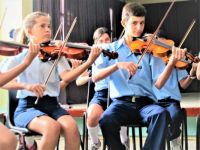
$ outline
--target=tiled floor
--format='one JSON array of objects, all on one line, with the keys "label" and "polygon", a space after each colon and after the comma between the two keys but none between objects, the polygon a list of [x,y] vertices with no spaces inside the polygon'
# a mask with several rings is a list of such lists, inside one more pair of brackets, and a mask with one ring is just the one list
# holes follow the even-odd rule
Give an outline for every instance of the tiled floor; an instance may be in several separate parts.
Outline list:
[{"label": "tiled floor", "polygon": [[[189,147],[188,150],[196,150],[196,141],[194,137],[189,137],[189,141],[188,139],[189,143],[188,142]],[[64,150],[64,139],[62,138],[60,139],[59,150]],[[139,140],[140,139],[136,138],[136,149],[139,150]],[[133,150],[133,146],[131,138],[130,141],[130,150]],[[100,137],[101,143],[102,141],[102,137]],[[89,141],[89,146],[90,144],[90,139]],[[102,150],[102,146],[101,149],[99,150]],[[79,149],[81,150],[81,148]],[[144,139],[143,140],[144,142]]]}]

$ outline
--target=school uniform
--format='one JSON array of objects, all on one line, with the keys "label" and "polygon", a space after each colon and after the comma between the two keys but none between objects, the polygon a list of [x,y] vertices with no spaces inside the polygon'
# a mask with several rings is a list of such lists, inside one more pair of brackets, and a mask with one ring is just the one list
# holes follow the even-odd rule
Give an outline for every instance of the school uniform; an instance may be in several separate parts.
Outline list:
[{"label": "school uniform", "polygon": [[[108,78],[106,78],[104,79],[99,81],[95,83],[95,87],[94,88],[95,92],[93,97],[90,102],[90,106],[92,104],[96,104],[100,105],[103,109],[104,111],[107,107],[108,97]],[[99,70],[95,67],[97,66],[93,64],[92,67],[92,74],[94,74]],[[101,55],[100,57],[102,57]]]},{"label": "school uniform", "polygon": [[[171,118],[170,122],[170,126],[169,139],[170,140],[177,138],[179,136],[180,136],[181,131],[180,129],[181,123],[183,119],[183,114],[180,106],[180,102],[182,98],[180,91],[179,85],[179,81],[187,77],[188,75],[187,71],[174,68],[168,79],[164,85],[161,89],[157,89],[153,83],[153,90],[157,99],[157,104],[165,108],[169,113]],[[161,58],[157,58],[153,61],[151,62],[154,70],[153,75],[153,82],[155,82],[164,69],[166,65],[164,63]],[[157,64],[155,65],[152,64]]]},{"label": "school uniform", "polygon": [[[19,100],[19,102],[14,115],[14,122],[16,126],[23,127],[27,127],[30,121],[39,116],[46,115],[50,116],[51,117],[56,120],[60,117],[64,115],[69,115],[69,114],[65,109],[61,108],[57,101],[57,98],[60,92],[59,81],[60,83],[59,74],[62,73],[65,69],[69,70],[70,68],[69,64],[65,58],[60,58],[60,59],[57,65],[53,70],[45,89],[44,95],[39,101],[37,105],[34,104],[35,100],[37,99],[36,95],[32,92],[25,90],[18,90],[17,93],[17,97]],[[53,64],[53,62],[51,61],[43,62],[38,58],[40,57],[36,57],[32,62],[26,69],[25,71],[20,74],[17,78],[18,83],[33,84],[43,84],[45,81]],[[6,63],[2,69],[2,71],[5,71],[10,69],[20,64],[27,54],[28,50],[23,50],[23,52],[16,56],[14,56],[8,59]]]},{"label": "school uniform", "polygon": [[[125,70],[119,69],[111,74],[109,77],[110,92],[110,96],[112,100],[111,104],[104,112],[99,121],[102,132],[107,144],[109,149],[120,150],[125,150],[124,145],[120,142],[119,131],[121,126],[129,125],[140,122],[140,121],[148,125],[148,135],[145,143],[143,149],[156,150],[165,149],[165,140],[167,129],[169,115],[165,109],[157,105],[152,104],[156,98],[152,90],[152,76],[150,62],[153,57],[148,54],[146,54],[140,64],[142,68],[137,70],[136,74],[129,79],[129,73]],[[137,55],[131,52],[130,50],[124,42],[123,38],[119,40],[110,44],[104,45],[103,48],[110,51],[116,51],[119,56],[117,59],[111,60],[105,57],[99,57],[95,62],[98,69],[101,69],[114,64],[118,62],[131,62],[137,63],[141,55]]]}]

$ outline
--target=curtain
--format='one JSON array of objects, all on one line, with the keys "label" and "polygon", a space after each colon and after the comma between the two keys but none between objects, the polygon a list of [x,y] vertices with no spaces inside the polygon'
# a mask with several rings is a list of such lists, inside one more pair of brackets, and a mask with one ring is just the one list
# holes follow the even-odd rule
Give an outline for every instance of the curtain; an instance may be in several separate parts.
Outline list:
[{"label": "curtain", "polygon": [[[61,13],[61,9],[64,7],[64,35],[66,36],[67,33],[71,25],[71,24],[75,17],[77,17],[77,22],[71,35],[70,36],[69,41],[76,42],[85,42],[89,44],[92,44],[93,42],[92,38],[94,30],[99,27],[103,26],[109,28],[107,29],[111,29],[110,24],[109,8],[113,9],[113,33],[113,37],[117,38],[120,34],[122,30],[122,27],[120,23],[121,15],[121,10],[125,2],[118,0],[34,0],[33,3],[33,7],[34,11],[43,11],[49,13],[52,17],[52,21],[53,31],[54,35],[60,23]],[[60,5],[64,3],[64,6]]]},{"label": "curtain", "polygon": [[[191,1],[175,2],[175,3],[163,24],[161,28],[164,32],[164,36],[169,39],[171,39],[175,41],[175,45],[178,46],[187,30],[193,19],[196,19],[196,22],[194,26],[183,44],[182,48],[187,48],[188,52],[192,53],[195,56],[197,56],[200,50],[200,32],[199,28],[200,6],[200,1],[198,0],[189,0]],[[147,8],[146,27],[146,32],[154,32],[159,24],[170,4],[171,3],[158,3],[154,4],[146,4],[145,7]],[[191,85],[186,89],[188,90],[182,90],[182,92],[199,92],[200,90],[200,82],[197,82],[194,80]],[[191,65],[189,65],[187,69],[189,71],[191,67]]]}]

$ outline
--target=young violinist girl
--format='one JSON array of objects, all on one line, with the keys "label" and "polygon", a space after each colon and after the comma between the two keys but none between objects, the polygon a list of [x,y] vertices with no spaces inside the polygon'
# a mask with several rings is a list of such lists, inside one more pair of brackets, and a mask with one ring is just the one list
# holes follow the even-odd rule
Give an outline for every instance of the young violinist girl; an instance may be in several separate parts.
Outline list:
[{"label": "young violinist girl", "polygon": [[[69,82],[73,80],[88,68],[94,61],[98,56],[101,51],[97,48],[93,48],[91,51],[87,61],[75,69],[69,71],[69,65],[65,57],[60,58],[58,63],[53,70],[46,87],[45,88],[43,84],[49,74],[49,72],[52,67],[53,61],[42,62],[39,57],[35,58],[30,66],[26,70],[26,71],[19,75],[17,79],[17,83],[10,85],[10,88],[14,88],[18,89],[17,94],[17,98],[19,98],[19,103],[17,107],[14,115],[14,119],[15,125],[20,127],[24,127],[41,134],[42,138],[38,144],[38,150],[54,150],[59,138],[60,134],[64,135],[65,143],[65,149],[75,150],[79,150],[80,146],[80,137],[77,126],[75,120],[71,117],[67,111],[61,108],[57,101],[57,97],[59,94],[59,84],[60,78],[65,82]],[[27,15],[23,22],[23,29],[25,33],[29,40],[36,44],[40,44],[49,41],[51,38],[51,20],[49,15],[45,13],[41,12],[34,12],[28,15]],[[23,52],[23,53],[10,59],[7,63],[5,69],[10,68],[17,65],[25,55],[26,51]],[[39,96],[39,100],[37,104],[34,103]]]},{"label": "young violinist girl", "polygon": [[[21,63],[14,68],[9,70],[6,72],[0,72],[0,86],[2,86],[14,78],[18,75],[24,70],[28,67],[37,54],[39,49],[37,44],[34,44],[30,43],[30,48],[29,52]],[[17,140],[14,134],[7,128],[4,125],[0,123],[0,134],[1,132],[0,139],[0,150],[16,150],[17,142]]]}]

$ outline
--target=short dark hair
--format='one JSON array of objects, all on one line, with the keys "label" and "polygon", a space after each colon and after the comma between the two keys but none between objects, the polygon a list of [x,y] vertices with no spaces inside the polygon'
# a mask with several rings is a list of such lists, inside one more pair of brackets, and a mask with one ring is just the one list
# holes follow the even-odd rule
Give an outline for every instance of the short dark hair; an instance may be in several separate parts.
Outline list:
[{"label": "short dark hair", "polygon": [[128,3],[123,7],[122,12],[122,20],[128,20],[131,16],[135,16],[139,17],[146,16],[146,12],[147,12],[145,7],[139,3]]}]

